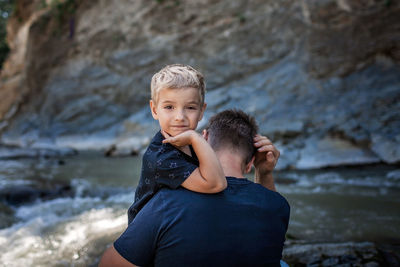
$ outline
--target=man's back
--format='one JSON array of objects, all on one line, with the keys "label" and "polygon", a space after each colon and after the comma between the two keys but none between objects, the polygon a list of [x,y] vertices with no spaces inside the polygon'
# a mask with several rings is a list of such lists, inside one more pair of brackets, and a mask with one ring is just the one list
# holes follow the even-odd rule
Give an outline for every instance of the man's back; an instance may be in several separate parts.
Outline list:
[{"label": "man's back", "polygon": [[280,195],[248,180],[228,177],[228,188],[221,193],[210,195],[196,193],[183,189],[174,190],[166,189],[159,191],[137,216],[125,232],[114,244],[115,249],[125,258],[136,265],[177,266],[254,266],[279,265],[289,219],[289,206],[286,200]]}]

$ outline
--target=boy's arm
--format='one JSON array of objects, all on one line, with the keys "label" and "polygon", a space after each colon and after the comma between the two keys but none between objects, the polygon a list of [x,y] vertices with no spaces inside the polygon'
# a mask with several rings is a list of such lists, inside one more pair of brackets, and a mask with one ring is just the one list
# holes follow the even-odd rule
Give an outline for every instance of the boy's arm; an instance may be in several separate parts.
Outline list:
[{"label": "boy's arm", "polygon": [[181,185],[189,190],[202,193],[216,193],[224,190],[227,186],[227,181],[219,161],[214,151],[204,138],[199,134],[193,130],[189,130],[173,137],[169,136],[165,132],[163,133],[166,138],[162,143],[169,143],[178,147],[188,145],[192,145],[199,161],[199,167],[194,170],[191,174]]},{"label": "boy's arm", "polygon": [[268,138],[264,136],[257,135],[254,139],[254,145],[257,149],[254,162],[255,170],[255,182],[260,184],[269,189],[273,191],[277,191],[276,190],[273,177],[272,172],[275,167],[279,157],[280,153]]}]

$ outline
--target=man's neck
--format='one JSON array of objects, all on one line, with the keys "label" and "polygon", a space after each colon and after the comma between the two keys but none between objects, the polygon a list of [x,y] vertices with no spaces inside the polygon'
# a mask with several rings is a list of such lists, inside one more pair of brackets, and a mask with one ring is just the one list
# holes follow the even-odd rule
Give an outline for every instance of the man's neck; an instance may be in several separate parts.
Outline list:
[{"label": "man's neck", "polygon": [[224,172],[225,176],[230,176],[238,178],[244,178],[243,172],[242,169],[242,160],[240,156],[236,153],[229,150],[221,150],[216,152],[216,154],[220,162]]}]

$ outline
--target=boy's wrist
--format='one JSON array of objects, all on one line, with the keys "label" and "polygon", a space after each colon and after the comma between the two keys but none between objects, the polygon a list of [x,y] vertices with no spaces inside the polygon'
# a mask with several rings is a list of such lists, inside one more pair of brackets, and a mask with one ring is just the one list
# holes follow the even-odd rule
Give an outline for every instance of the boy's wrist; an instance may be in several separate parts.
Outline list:
[{"label": "boy's wrist", "polygon": [[201,135],[196,132],[197,131],[192,130],[188,130],[190,131],[190,143],[192,144],[197,141],[197,140],[200,136]]},{"label": "boy's wrist", "polygon": [[272,174],[273,170],[272,168],[272,170],[264,167],[255,167],[255,172],[261,175],[265,175]]}]

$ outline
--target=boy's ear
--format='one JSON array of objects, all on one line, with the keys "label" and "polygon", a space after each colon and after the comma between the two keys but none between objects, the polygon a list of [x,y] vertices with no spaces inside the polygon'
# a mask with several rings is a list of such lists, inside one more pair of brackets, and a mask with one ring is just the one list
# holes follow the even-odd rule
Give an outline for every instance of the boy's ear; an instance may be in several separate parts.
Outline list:
[{"label": "boy's ear", "polygon": [[152,115],[155,120],[158,120],[157,110],[156,109],[156,105],[153,100],[149,100],[151,101],[149,102]]},{"label": "boy's ear", "polygon": [[201,108],[201,115],[200,113],[199,121],[203,118],[204,112],[207,106],[207,105],[205,102]]},{"label": "boy's ear", "polygon": [[254,155],[248,164],[247,162],[245,169],[245,173],[249,173],[251,171],[255,158],[255,157]]}]

